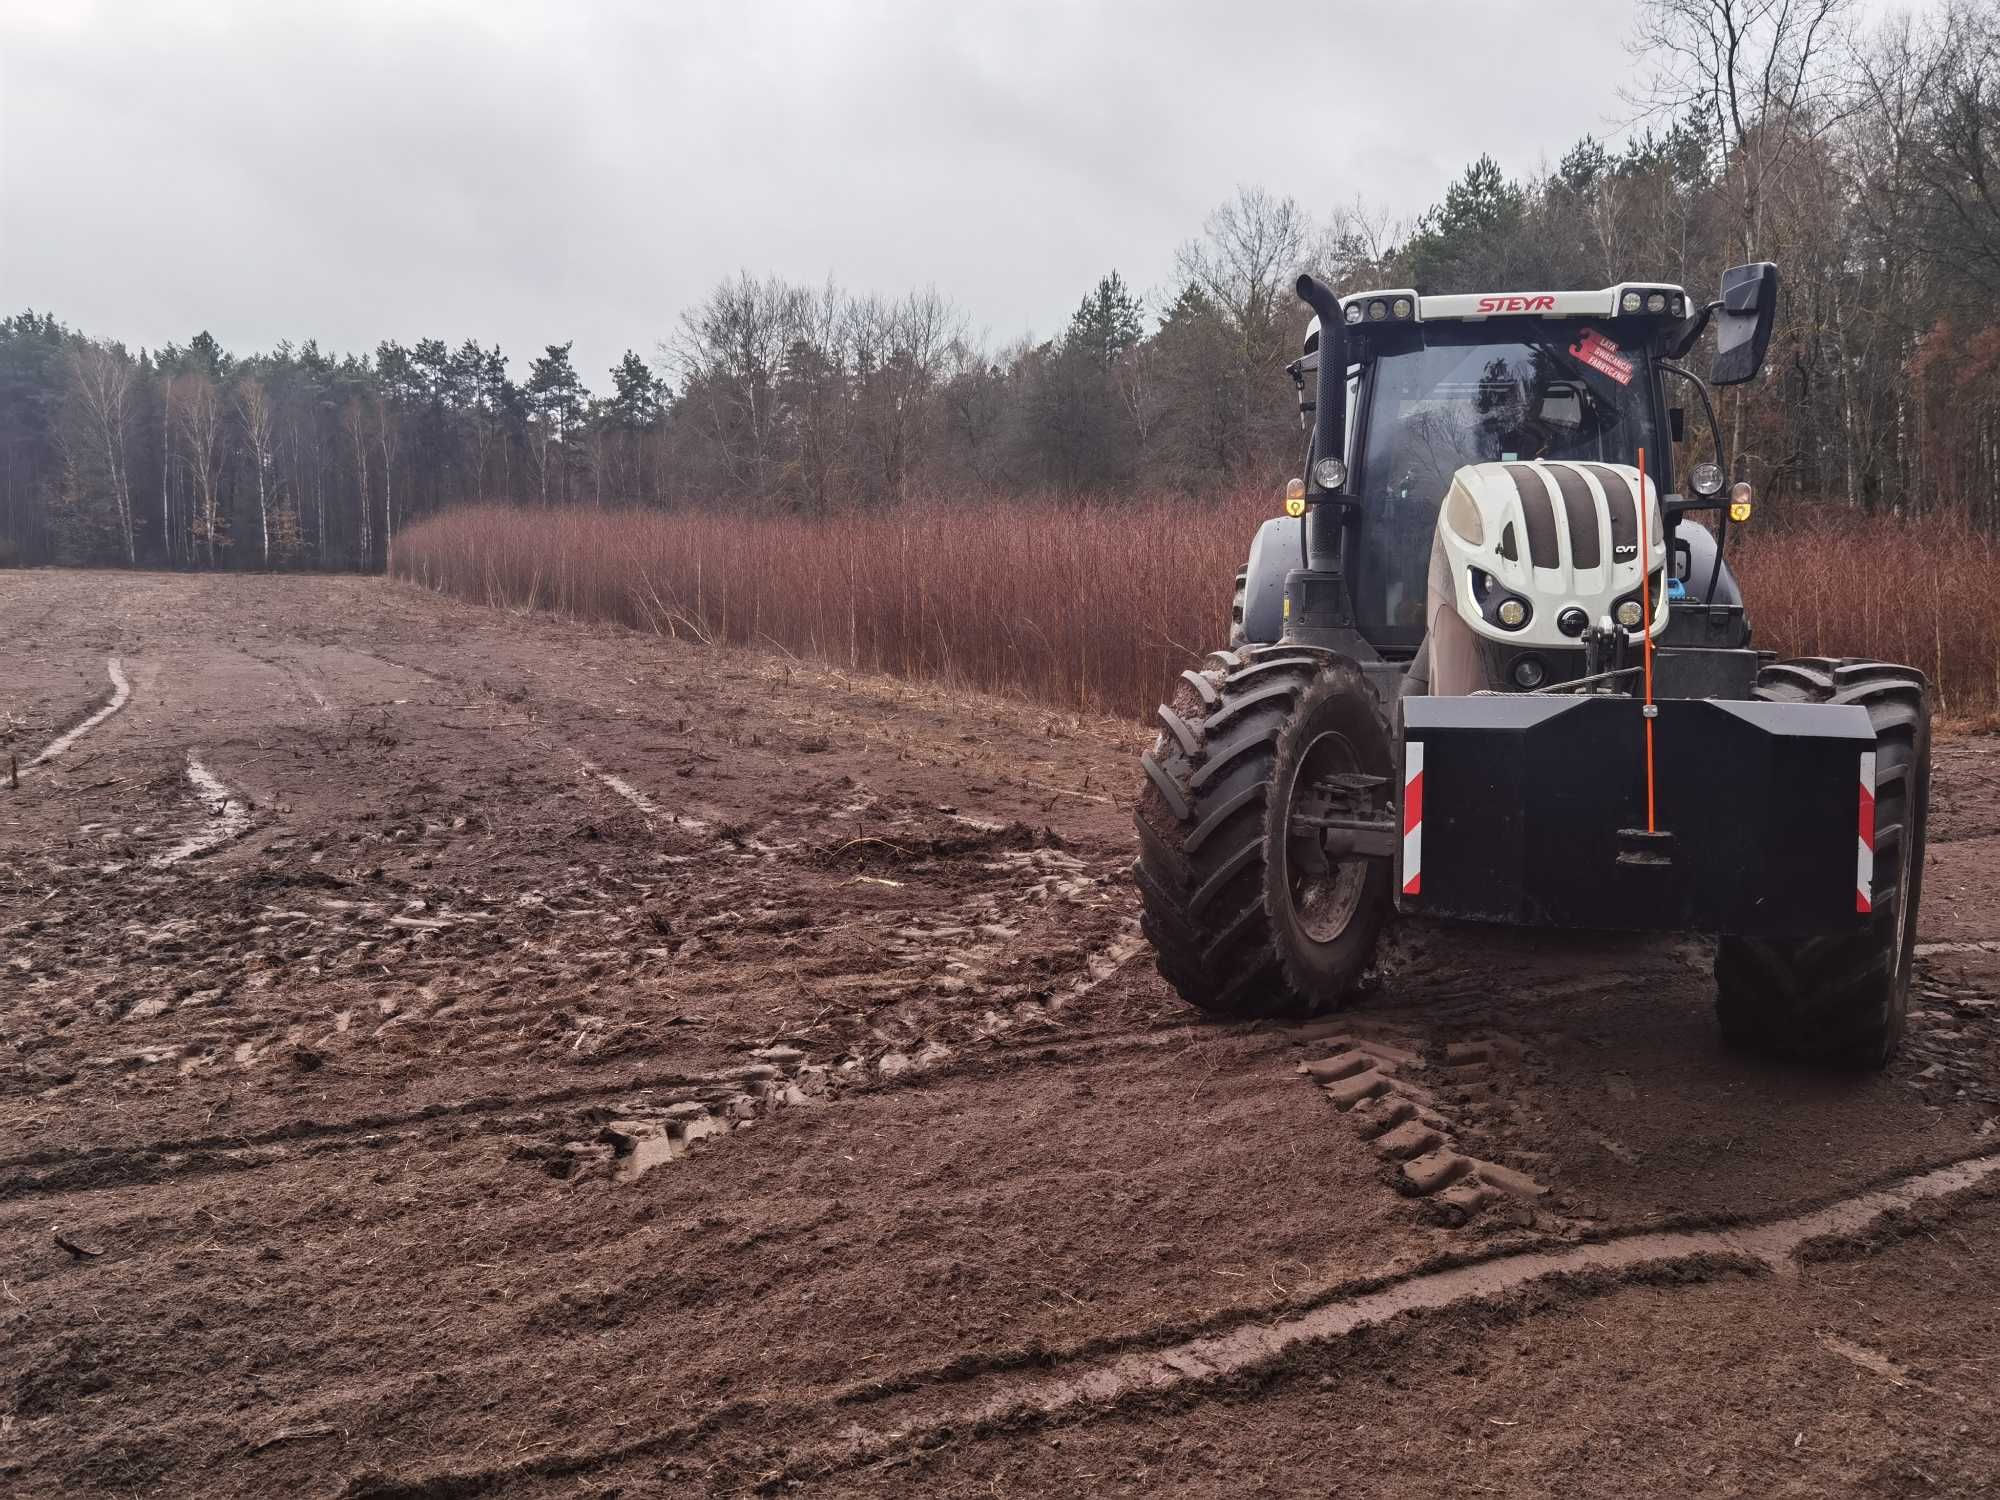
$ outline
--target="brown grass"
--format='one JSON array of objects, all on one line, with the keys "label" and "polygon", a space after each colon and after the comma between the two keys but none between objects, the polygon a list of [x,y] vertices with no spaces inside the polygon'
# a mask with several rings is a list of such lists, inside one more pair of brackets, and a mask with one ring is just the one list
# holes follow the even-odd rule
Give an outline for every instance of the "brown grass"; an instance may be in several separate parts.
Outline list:
[{"label": "brown grass", "polygon": [[[1082,710],[1143,715],[1168,692],[1174,674],[1223,642],[1231,581],[1257,523],[1275,508],[1264,494],[1244,492],[1205,505],[1174,501],[919,506],[822,522],[628,510],[542,511],[499,506],[464,507],[412,526],[397,539],[392,568],[401,577],[479,603],[620,623],[676,637],[761,645],[832,664],[1020,696]],[[1762,646],[1786,654],[1871,655],[1921,666],[1939,687],[1941,711],[1963,719],[1990,716],[2000,702],[2000,605],[1993,592],[1999,556],[1992,541],[1948,522],[1901,523],[1826,512],[1783,530],[1752,529],[1731,547]]]},{"label": "brown grass", "polygon": [[2000,544],[1948,517],[1908,522],[1825,509],[1783,529],[1753,530],[1729,550],[1755,628],[1755,645],[1784,655],[1862,656],[1917,666],[1932,679],[1939,715],[1964,723],[1988,721],[2000,707]]},{"label": "brown grass", "polygon": [[1268,501],[1237,495],[1217,504],[939,505],[844,517],[830,522],[630,511],[531,511],[489,505],[455,510],[407,529],[397,540],[392,567],[399,576],[477,602],[618,622],[679,637],[764,645],[843,666],[1028,697],[1082,710],[1140,714],[1161,698],[1175,673],[1224,640],[1232,576]]}]

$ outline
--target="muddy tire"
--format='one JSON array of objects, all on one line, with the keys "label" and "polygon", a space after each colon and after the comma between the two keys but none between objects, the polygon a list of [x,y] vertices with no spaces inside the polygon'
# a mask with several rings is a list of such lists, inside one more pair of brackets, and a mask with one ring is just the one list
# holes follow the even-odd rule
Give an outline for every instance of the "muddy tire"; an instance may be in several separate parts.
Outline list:
[{"label": "muddy tire", "polygon": [[1239,570],[1235,577],[1228,640],[1231,651],[1239,650],[1248,643],[1245,616],[1247,596],[1247,570]]},{"label": "muddy tire", "polygon": [[1723,939],[1715,965],[1718,1021],[1730,1043],[1762,1053],[1855,1068],[1882,1068],[1893,1058],[1903,1033],[1921,892],[1930,778],[1930,705],[1926,679],[1915,669],[1866,661],[1813,658],[1770,665],[1761,671],[1754,694],[1763,701],[1852,704],[1868,709],[1875,731],[1875,829],[1872,916],[1865,927],[1848,933],[1788,941]]},{"label": "muddy tire", "polygon": [[1390,901],[1388,861],[1368,858],[1328,863],[1313,842],[1290,836],[1295,808],[1328,795],[1386,804],[1395,773],[1390,741],[1372,693],[1351,661],[1282,644],[1215,653],[1202,671],[1184,673],[1173,703],[1159,708],[1164,730],[1142,760],[1146,774],[1136,809],[1143,927],[1163,976],[1193,1007],[1227,1018],[1309,1014],[1330,1008],[1352,992],[1368,965]]}]

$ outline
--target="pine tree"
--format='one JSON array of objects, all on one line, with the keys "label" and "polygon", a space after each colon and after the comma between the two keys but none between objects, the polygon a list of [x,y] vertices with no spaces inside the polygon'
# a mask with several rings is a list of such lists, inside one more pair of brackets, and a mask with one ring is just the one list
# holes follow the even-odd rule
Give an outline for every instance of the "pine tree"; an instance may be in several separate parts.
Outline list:
[{"label": "pine tree", "polygon": [[1131,294],[1117,271],[1113,270],[1101,279],[1094,291],[1085,298],[1071,319],[1065,342],[1066,347],[1084,352],[1102,368],[1109,368],[1119,356],[1139,343],[1143,330],[1143,302]]}]

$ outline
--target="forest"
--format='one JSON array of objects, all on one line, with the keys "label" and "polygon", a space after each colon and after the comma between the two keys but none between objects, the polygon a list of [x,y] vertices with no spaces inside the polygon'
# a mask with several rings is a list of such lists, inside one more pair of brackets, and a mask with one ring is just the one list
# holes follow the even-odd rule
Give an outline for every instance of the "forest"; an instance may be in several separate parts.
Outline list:
[{"label": "forest", "polygon": [[1989,483],[2000,414],[2000,3],[1990,0],[1863,23],[1852,0],[1650,0],[1639,9],[1632,127],[1519,173],[1482,154],[1407,224],[1361,202],[1308,205],[1266,188],[1240,187],[1176,253],[1170,285],[1145,297],[1108,269],[1052,338],[984,348],[967,310],[935,287],[887,297],[742,273],[723,282],[670,329],[633,329],[633,349],[604,374],[577,369],[565,342],[521,360],[475,339],[386,338],[371,351],[329,351],[310,338],[238,353],[199,331],[183,342],[141,350],[37,308],[0,319],[0,562],[220,568],[379,569],[405,526],[460,503],[716,510],[814,518],[919,501],[1205,498],[1278,485],[1297,459],[1296,409],[1282,368],[1296,355],[1306,315],[1288,288],[1303,267],[1350,289],[1526,290],[1667,279],[1707,298],[1727,264],[1776,260],[1786,289],[1764,378],[1723,402],[1732,471],[1758,486],[1764,517],[1781,525],[1805,506],[1891,517],[1948,517],[1987,533],[2000,527],[2000,500]]}]

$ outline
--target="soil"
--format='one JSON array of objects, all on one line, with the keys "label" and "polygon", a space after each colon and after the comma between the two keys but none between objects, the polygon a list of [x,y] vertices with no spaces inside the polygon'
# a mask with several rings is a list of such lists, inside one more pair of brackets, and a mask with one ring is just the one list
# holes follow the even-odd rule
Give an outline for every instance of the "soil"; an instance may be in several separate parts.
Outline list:
[{"label": "soil", "polygon": [[[1144,729],[1036,706],[449,602],[385,581],[34,572],[0,586],[0,1490],[24,1495],[639,1496],[756,1491],[852,1494],[1989,1494],[2000,1479],[1993,1373],[2000,1220],[1985,1157],[2000,1155],[1999,741],[1940,742],[1916,1009],[1904,1055],[1886,1075],[1830,1075],[1735,1056],[1714,1035],[1706,945],[1403,925],[1364,1005],[1318,1028],[1205,1024],[1158,981],[1136,936],[1131,805]],[[1971,1157],[1947,1192],[1940,1177],[1879,1219],[1871,1191]],[[1778,1228],[1817,1208],[1867,1220],[1773,1251]],[[40,765],[28,763],[112,702],[115,662],[126,698]]]}]

